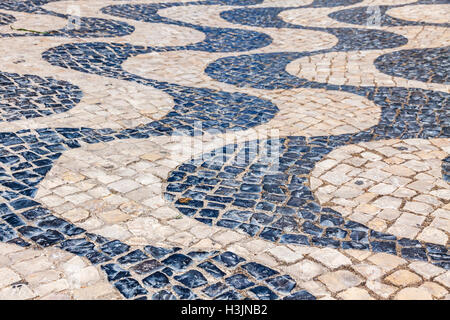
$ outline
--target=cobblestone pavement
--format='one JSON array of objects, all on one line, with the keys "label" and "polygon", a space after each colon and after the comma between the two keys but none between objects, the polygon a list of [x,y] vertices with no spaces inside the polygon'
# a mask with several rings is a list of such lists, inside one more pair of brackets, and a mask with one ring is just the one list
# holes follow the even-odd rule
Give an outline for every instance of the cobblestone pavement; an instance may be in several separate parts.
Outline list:
[{"label": "cobblestone pavement", "polygon": [[2,0],[0,8],[0,299],[450,299],[450,128],[449,87],[450,3],[446,0],[75,0]]}]

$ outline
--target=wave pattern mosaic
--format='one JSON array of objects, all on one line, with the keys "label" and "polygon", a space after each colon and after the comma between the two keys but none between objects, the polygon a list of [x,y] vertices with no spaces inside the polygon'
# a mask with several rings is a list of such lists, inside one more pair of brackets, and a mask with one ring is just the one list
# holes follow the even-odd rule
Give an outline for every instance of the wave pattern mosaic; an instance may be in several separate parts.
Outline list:
[{"label": "wave pattern mosaic", "polygon": [[289,0],[112,1],[5,0],[0,3],[1,70],[0,87],[0,299],[450,299],[450,204],[449,157],[450,150],[449,61],[449,1]]}]

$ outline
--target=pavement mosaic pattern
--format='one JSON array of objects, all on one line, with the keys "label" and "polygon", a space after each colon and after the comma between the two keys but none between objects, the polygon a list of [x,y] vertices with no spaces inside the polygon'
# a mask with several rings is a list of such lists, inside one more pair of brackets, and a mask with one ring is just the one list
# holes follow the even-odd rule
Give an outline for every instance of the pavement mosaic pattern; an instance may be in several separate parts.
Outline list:
[{"label": "pavement mosaic pattern", "polygon": [[71,0],[5,0],[0,3],[0,256],[0,299],[450,299],[450,201],[449,14],[449,0],[184,0]]}]

